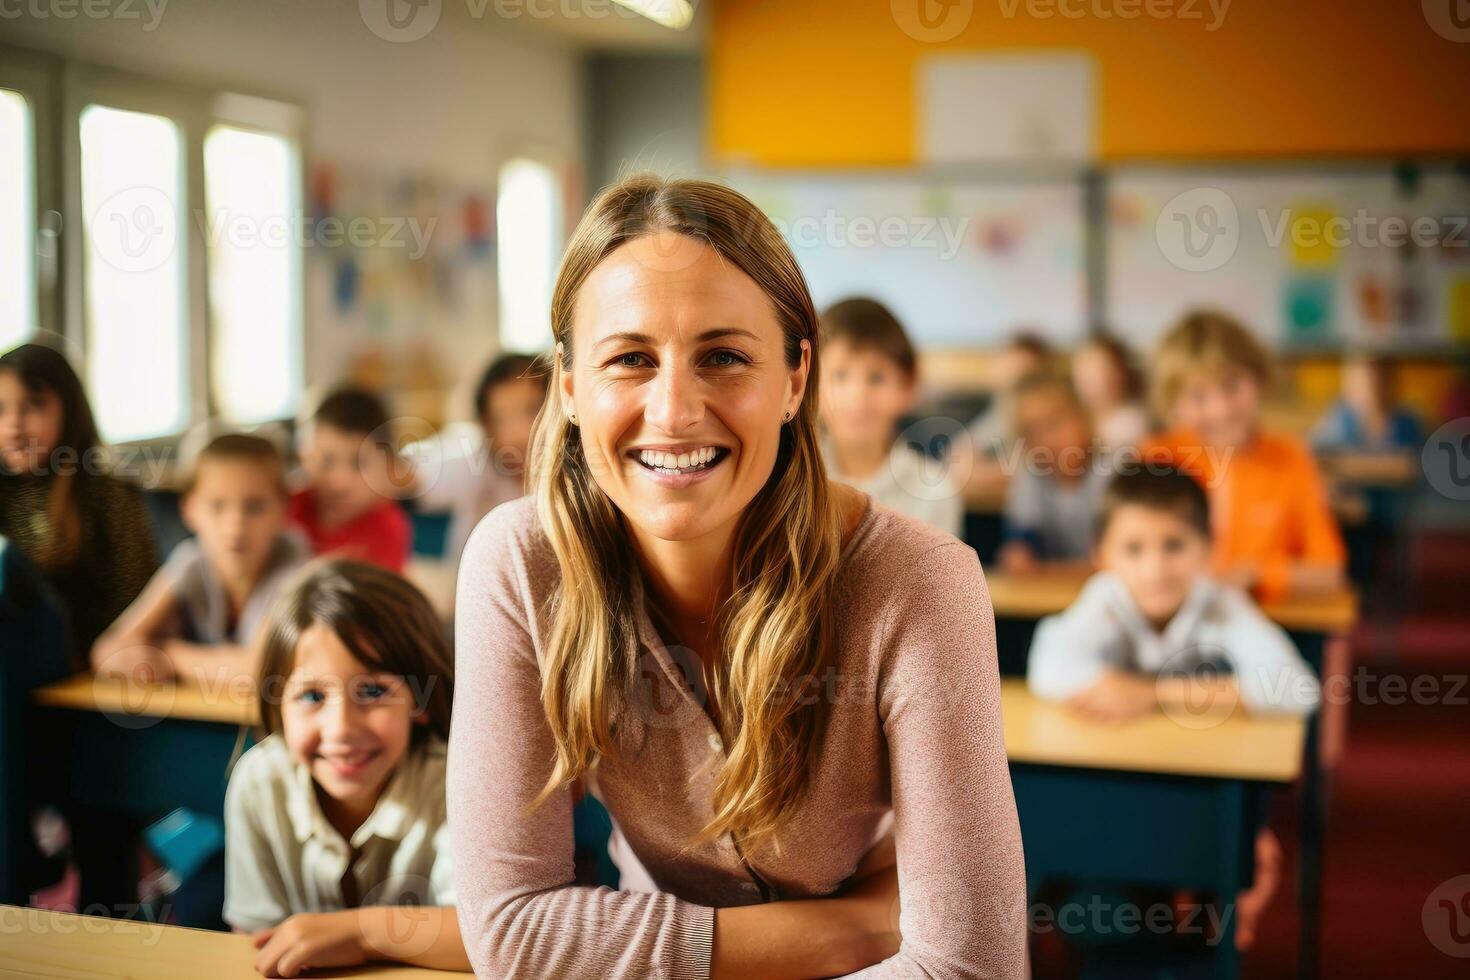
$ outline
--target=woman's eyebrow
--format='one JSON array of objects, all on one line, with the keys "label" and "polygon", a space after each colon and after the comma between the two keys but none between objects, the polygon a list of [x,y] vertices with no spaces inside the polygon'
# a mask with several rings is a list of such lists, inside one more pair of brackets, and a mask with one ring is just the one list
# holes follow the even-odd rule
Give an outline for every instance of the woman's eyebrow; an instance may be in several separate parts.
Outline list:
[{"label": "woman's eyebrow", "polygon": [[[761,339],[750,330],[734,327],[715,327],[701,332],[693,340],[700,343],[731,336],[739,336],[757,342]],[[654,338],[647,334],[638,332],[623,331],[606,336],[593,344],[595,349],[611,343],[624,342],[655,346]]]}]

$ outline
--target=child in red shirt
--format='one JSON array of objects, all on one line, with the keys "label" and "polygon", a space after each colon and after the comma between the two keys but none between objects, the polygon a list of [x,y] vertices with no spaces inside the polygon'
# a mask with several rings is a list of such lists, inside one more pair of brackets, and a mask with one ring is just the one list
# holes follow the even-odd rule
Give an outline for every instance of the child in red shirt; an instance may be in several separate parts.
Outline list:
[{"label": "child in red shirt", "polygon": [[309,537],[314,553],[356,558],[402,573],[411,549],[411,523],[400,505],[391,496],[397,459],[392,440],[390,420],[380,399],[368,391],[346,387],[330,393],[318,407],[309,426],[300,455],[310,483],[290,497],[289,518]]}]

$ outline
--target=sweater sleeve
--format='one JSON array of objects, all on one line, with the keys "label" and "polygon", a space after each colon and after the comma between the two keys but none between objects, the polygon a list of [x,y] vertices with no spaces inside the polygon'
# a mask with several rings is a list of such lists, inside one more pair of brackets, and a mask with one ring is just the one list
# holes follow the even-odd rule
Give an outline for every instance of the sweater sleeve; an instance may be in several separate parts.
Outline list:
[{"label": "sweater sleeve", "polygon": [[447,790],[458,914],[467,953],[477,975],[486,978],[707,978],[713,946],[714,911],[664,894],[622,892],[574,884],[572,799],[566,788],[555,791],[538,809],[530,806],[551,774],[555,748],[540,700],[540,671],[532,638],[533,605],[515,525],[525,521],[524,507],[505,507],[481,521],[466,547],[457,589],[455,720],[449,744]]},{"label": "sweater sleeve", "polygon": [[902,947],[894,956],[853,976],[871,980],[895,978],[1014,978],[1025,973],[1026,897],[1021,836],[1003,741],[993,615],[985,582],[973,551],[957,542],[934,547],[911,569],[894,569],[893,581],[906,583],[894,609],[880,677],[879,707],[890,758],[901,910]]}]

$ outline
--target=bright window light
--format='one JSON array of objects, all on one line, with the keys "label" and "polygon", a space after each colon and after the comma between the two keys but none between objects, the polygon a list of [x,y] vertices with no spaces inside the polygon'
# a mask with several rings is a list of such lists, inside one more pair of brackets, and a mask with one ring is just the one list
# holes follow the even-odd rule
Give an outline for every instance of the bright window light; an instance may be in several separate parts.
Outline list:
[{"label": "bright window light", "polygon": [[34,213],[35,186],[32,111],[28,100],[18,92],[0,88],[0,174],[8,175],[0,182],[0,285],[0,351],[4,351],[29,338],[36,330],[35,282]]},{"label": "bright window light", "polygon": [[218,125],[207,134],[204,145],[206,209],[203,224],[209,256],[209,300],[212,317],[210,352],[212,389],[219,412],[230,421],[249,424],[290,417],[296,410],[301,390],[301,243],[298,239],[300,162],[295,145],[283,136]]},{"label": "bright window light", "polygon": [[82,198],[86,264],[85,287],[87,378],[93,406],[104,439],[115,442],[165,436],[183,430],[188,414],[185,272],[187,243],[182,137],[178,126],[166,117],[89,104],[80,115]]},{"label": "bright window light", "polygon": [[550,304],[561,246],[561,206],[556,177],[552,168],[532,160],[517,158],[509,161],[500,168],[497,205],[497,269],[499,292],[500,339],[504,350],[542,351],[551,345]]}]

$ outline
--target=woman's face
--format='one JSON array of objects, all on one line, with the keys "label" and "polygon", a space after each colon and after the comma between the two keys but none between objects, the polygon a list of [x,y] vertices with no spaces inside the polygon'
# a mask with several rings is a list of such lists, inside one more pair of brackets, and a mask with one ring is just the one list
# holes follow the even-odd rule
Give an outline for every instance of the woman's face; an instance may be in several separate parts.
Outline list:
[{"label": "woman's face", "polygon": [[561,374],[564,408],[576,418],[578,434],[595,482],[639,533],[663,540],[694,540],[730,529],[773,472],[785,413],[796,414],[810,366],[810,346],[803,340],[801,361],[794,369],[785,362],[783,332],[769,298],[751,278],[705,243],[673,232],[657,232],[626,243],[605,257],[579,288],[573,315],[571,369]]}]

